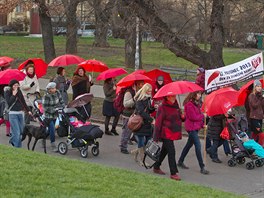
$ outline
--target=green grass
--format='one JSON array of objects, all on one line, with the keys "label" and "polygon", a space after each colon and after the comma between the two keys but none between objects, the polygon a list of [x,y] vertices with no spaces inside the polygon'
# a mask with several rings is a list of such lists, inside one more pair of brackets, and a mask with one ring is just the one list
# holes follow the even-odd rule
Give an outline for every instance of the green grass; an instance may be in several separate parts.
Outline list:
[{"label": "green grass", "polygon": [[0,145],[0,154],[1,175],[0,180],[1,182],[0,189],[2,196],[7,197],[94,197],[98,198],[103,197],[156,197],[160,198],[177,197],[186,197],[190,198],[203,197],[243,197],[210,188],[186,183],[182,181],[178,182],[168,179],[141,173],[134,172],[126,170],[98,165],[87,162],[52,156],[41,153],[28,151],[23,149],[12,148],[5,145]]}]

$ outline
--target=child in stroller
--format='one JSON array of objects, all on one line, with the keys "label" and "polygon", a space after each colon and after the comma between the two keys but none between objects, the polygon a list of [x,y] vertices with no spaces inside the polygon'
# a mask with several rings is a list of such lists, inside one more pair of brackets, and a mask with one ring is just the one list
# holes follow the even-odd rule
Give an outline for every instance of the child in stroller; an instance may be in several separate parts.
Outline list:
[{"label": "child in stroller", "polygon": [[[59,115],[58,118],[62,120],[61,121],[60,123],[64,123],[63,127],[67,129],[68,133],[68,137],[66,143],[61,141],[58,145],[58,150],[60,154],[65,155],[68,151],[68,147],[70,144],[73,148],[77,148],[80,152],[81,157],[86,158],[88,155],[88,146],[89,146],[93,145],[91,149],[92,154],[95,156],[99,155],[99,142],[95,140],[102,137],[103,133],[103,131],[96,125],[86,123],[82,118],[82,117],[78,112],[76,108],[65,108],[58,111]],[[73,122],[71,122],[70,116],[72,119],[72,116],[74,116],[81,120],[83,124],[84,125],[80,126],[80,121],[77,122],[78,124],[75,128],[74,123],[77,121]]]},{"label": "child in stroller", "polygon": [[246,143],[249,139],[246,133],[246,131],[242,131],[243,129],[246,130],[246,128],[241,127],[244,126],[241,122],[241,120],[244,121],[244,117],[242,120],[241,116],[227,123],[228,129],[230,136],[230,145],[232,149],[232,157],[229,161],[228,159],[228,164],[231,168],[232,167],[236,166],[236,164],[243,164],[246,162],[246,158],[250,158],[250,161],[246,163],[246,168],[249,170],[254,169],[256,165],[256,167],[262,167],[264,164],[264,160],[254,154],[255,150],[253,147],[253,149],[246,146],[249,143]]}]

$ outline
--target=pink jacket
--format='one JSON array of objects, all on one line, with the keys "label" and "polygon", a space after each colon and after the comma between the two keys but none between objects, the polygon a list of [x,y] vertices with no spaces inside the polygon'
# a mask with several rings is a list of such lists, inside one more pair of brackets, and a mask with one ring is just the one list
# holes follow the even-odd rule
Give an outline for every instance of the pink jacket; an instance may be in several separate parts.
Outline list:
[{"label": "pink jacket", "polygon": [[200,105],[199,104],[195,104],[193,101],[189,101],[184,105],[185,117],[185,128],[187,132],[193,131],[196,130],[200,130],[203,126],[203,120],[204,116],[201,111],[200,109]]}]

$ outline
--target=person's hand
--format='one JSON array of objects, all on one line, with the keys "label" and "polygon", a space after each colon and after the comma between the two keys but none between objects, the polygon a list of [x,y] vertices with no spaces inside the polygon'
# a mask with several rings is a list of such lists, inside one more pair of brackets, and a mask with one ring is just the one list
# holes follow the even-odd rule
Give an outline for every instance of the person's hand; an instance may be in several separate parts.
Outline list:
[{"label": "person's hand", "polygon": [[30,87],[33,87],[35,84],[34,80],[30,85]]},{"label": "person's hand", "polygon": [[31,117],[33,115],[31,111],[28,112],[28,113]]},{"label": "person's hand", "polygon": [[71,84],[71,80],[67,80],[66,83],[66,84],[70,85]]},{"label": "person's hand", "polygon": [[155,120],[154,118],[151,124],[155,125]]},{"label": "person's hand", "polygon": [[116,90],[116,86],[114,84],[113,89],[114,90]]}]

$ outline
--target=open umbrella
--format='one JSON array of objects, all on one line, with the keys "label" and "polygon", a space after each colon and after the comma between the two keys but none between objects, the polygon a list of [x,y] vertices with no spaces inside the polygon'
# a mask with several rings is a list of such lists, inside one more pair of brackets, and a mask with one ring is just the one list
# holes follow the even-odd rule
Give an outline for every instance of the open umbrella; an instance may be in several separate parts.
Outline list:
[{"label": "open umbrella", "polygon": [[224,88],[217,90],[206,96],[202,107],[203,112],[206,112],[208,116],[212,116],[220,114],[224,114],[227,113],[228,110],[237,105],[238,95],[238,91],[237,91],[230,87],[226,87],[228,88]]},{"label": "open umbrella", "polygon": [[86,104],[90,102],[91,102],[91,101],[93,98],[94,97],[93,94],[89,93],[84,94],[80,95],[77,97],[67,105],[67,107],[72,108],[79,107],[83,107],[88,117],[89,117],[89,115],[85,107]]},{"label": "open umbrella", "polygon": [[56,67],[63,66],[61,67],[66,66],[67,66],[75,64],[78,64],[86,60],[84,60],[84,59],[78,56],[69,54],[64,54],[66,55],[62,55],[57,57],[51,61],[48,65],[49,66]]},{"label": "open umbrella", "polygon": [[113,78],[127,73],[127,71],[122,68],[111,68],[113,69],[109,69],[105,71],[98,75],[97,79],[95,80],[105,80],[109,78]]},{"label": "open umbrella", "polygon": [[2,56],[4,57],[0,57],[0,67],[4,67],[10,64],[14,59],[6,56]]},{"label": "open umbrella", "polygon": [[39,78],[45,75],[47,71],[48,64],[43,60],[40,58],[31,58],[29,59],[28,59],[24,62],[19,65],[18,70],[20,70],[24,69],[24,68],[29,62],[33,62],[35,68],[35,72],[38,79]]},{"label": "open umbrella", "polygon": [[186,81],[176,81],[167,84],[160,88],[156,94],[155,94],[153,98],[159,98],[167,96],[174,95],[183,94],[198,91],[203,91],[204,89],[196,84],[192,82]]},{"label": "open umbrella", "polygon": [[87,60],[78,64],[78,66],[82,66],[86,71],[93,72],[102,72],[108,70],[108,66],[104,63],[100,61],[94,59],[92,60]]},{"label": "open umbrella", "polygon": [[144,81],[146,83],[151,83],[152,81],[153,80],[148,77],[142,74],[136,73],[132,73],[128,75],[121,79],[117,84],[117,86],[123,87],[127,87],[132,85],[136,82],[134,81]]},{"label": "open umbrella", "polygon": [[155,82],[156,80],[159,76],[163,76],[164,78],[165,85],[166,84],[172,82],[173,82],[169,73],[163,71],[158,69],[153,69],[155,70],[152,70],[148,72],[144,73],[146,74],[143,74],[150,78],[154,80]]},{"label": "open umbrella", "polygon": [[[250,81],[241,87],[239,91],[238,92],[238,99],[237,106],[239,106],[244,105],[247,97],[252,91],[253,89],[254,80],[252,80]],[[262,84],[262,88],[264,88],[264,86],[263,79],[260,79],[260,81]]]},{"label": "open umbrella", "polygon": [[8,70],[1,71],[0,74],[0,84],[9,84],[10,80],[16,79],[16,80],[20,81],[24,79],[26,75],[26,74],[16,69],[6,69]]},{"label": "open umbrella", "polygon": [[135,71],[130,74],[145,74],[146,72],[146,71],[142,69],[139,69]]}]

